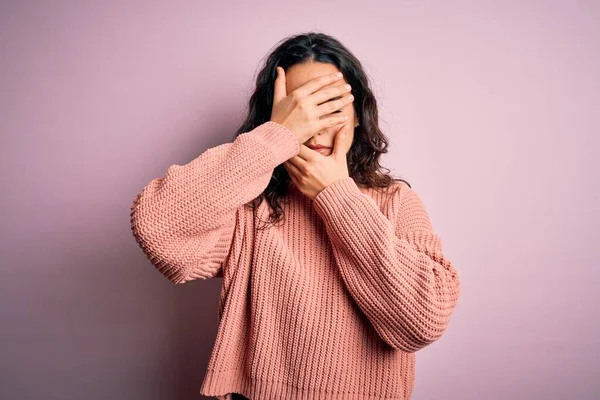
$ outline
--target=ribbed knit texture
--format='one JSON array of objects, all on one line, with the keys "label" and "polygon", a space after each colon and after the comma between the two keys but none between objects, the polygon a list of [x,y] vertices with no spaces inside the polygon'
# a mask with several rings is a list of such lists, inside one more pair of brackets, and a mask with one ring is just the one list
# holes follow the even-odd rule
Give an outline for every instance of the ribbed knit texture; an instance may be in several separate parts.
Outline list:
[{"label": "ribbed knit texture", "polygon": [[446,330],[462,289],[457,272],[442,252],[441,240],[435,233],[422,201],[413,188],[396,181],[388,191],[359,187],[351,177],[339,179],[323,190],[312,200],[293,187],[283,203],[284,223],[259,231],[257,219],[267,221],[270,210],[265,200],[255,214],[244,204],[255,198],[267,187],[274,168],[299,152],[299,144],[291,131],[282,125],[269,121],[227,143],[209,149],[187,164],[170,166],[163,177],[151,180],[134,199],[131,209],[131,227],[136,240],[158,271],[176,285],[195,279],[223,277],[219,306],[219,325],[217,335],[200,394],[229,400],[232,392],[242,393],[251,400],[284,399],[345,400],[410,399],[414,386],[415,352],[439,339]]}]

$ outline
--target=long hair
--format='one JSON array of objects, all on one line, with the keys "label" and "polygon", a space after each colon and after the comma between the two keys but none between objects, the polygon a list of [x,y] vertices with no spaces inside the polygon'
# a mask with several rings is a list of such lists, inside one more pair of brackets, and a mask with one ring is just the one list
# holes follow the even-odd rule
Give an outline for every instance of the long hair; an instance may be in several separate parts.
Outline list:
[{"label": "long hair", "polygon": [[[341,71],[351,87],[354,96],[353,107],[360,123],[354,130],[353,142],[347,156],[349,174],[359,186],[374,188],[387,188],[396,180],[405,182],[411,188],[410,183],[403,179],[391,177],[390,170],[379,164],[380,155],[387,153],[388,141],[378,125],[378,110],[376,100],[369,86],[368,78],[359,60],[337,39],[327,34],[316,32],[307,32],[281,39],[266,57],[264,64],[257,75],[254,93],[250,97],[247,116],[235,134],[233,140],[242,133],[248,132],[270,120],[274,94],[274,83],[277,76],[276,68],[280,66],[286,71],[293,65],[312,61],[333,64]],[[272,211],[267,222],[274,224],[281,220],[283,212],[280,202],[288,192],[291,179],[286,169],[281,163],[274,170],[268,185],[262,194],[245,205],[255,209],[266,199]]]}]

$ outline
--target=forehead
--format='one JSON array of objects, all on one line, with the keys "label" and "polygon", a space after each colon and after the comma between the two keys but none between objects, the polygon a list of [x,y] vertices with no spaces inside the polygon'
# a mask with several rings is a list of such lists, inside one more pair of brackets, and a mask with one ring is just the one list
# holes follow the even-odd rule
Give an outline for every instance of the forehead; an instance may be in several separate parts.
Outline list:
[{"label": "forehead", "polygon": [[[288,68],[286,72],[286,88],[288,94],[313,79],[317,77],[340,71],[335,65],[330,63],[314,62],[310,61],[310,62],[300,64],[296,64]],[[345,76],[344,78],[324,86],[324,88],[338,86],[347,83]]]}]

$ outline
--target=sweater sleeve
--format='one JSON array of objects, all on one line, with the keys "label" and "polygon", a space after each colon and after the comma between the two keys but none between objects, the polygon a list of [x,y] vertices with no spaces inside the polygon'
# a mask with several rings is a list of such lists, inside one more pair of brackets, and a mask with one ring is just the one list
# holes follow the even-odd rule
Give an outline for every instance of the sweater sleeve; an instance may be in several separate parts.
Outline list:
[{"label": "sweater sleeve", "polygon": [[336,181],[320,192],[314,199],[315,209],[323,219],[334,249],[335,257],[343,279],[351,295],[373,326],[381,338],[393,348],[409,352],[416,352],[440,338],[447,327],[462,290],[458,274],[453,265],[443,254],[441,240],[433,231],[431,221],[418,194],[411,187],[400,188],[394,195],[392,207],[396,216],[393,224],[382,212],[373,198],[360,190],[351,176]]},{"label": "sweater sleeve", "polygon": [[135,197],[131,206],[131,228],[135,239],[154,266],[170,281],[177,284],[198,278],[203,279],[223,276],[223,265],[230,255],[233,241],[236,235],[243,236],[245,214],[243,210],[244,205],[262,193],[269,183],[274,167],[299,153],[299,143],[291,131],[283,125],[269,121],[248,132],[238,135],[233,142],[210,148],[185,165],[171,165],[163,177],[152,179]]}]

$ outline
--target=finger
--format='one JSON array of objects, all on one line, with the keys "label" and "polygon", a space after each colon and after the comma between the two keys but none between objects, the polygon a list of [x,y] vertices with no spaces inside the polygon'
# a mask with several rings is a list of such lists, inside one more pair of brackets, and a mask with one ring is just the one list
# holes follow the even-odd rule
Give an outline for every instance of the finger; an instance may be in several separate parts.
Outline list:
[{"label": "finger", "polygon": [[337,131],[334,139],[334,143],[332,153],[334,157],[341,157],[345,158],[347,151],[347,134],[344,128],[345,124],[344,123],[338,131]]},{"label": "finger", "polygon": [[335,73],[319,76],[311,80],[298,88],[294,91],[302,98],[306,97],[312,94],[324,86],[325,86],[341,79],[343,77],[336,72]]},{"label": "finger", "polygon": [[342,84],[330,87],[319,90],[308,97],[310,98],[312,103],[319,105],[327,102],[331,100],[335,100],[340,98],[347,93],[351,91],[350,85],[346,84],[343,81],[335,83],[340,83]]},{"label": "finger", "polygon": [[[295,168],[293,169],[299,173],[301,173],[300,171],[304,170],[308,161],[298,155],[291,157],[290,159],[286,161],[290,167]],[[300,152],[304,151],[305,156],[306,158],[306,150],[310,151],[314,151],[313,150],[302,144],[300,147]],[[308,155],[309,158],[315,156],[313,155]],[[301,148],[304,147],[304,149]]]},{"label": "finger", "polygon": [[302,143],[299,147],[299,151],[297,155],[293,157],[296,157],[300,159],[296,162],[296,166],[302,167],[306,164],[305,163],[315,159],[316,157],[323,156],[322,154],[315,150],[314,150],[303,144]]},{"label": "finger", "polygon": [[347,122],[348,116],[346,115],[341,115],[341,113],[334,113],[324,117],[317,120],[316,124],[316,132],[320,131],[326,128],[334,127],[345,124]]},{"label": "finger", "polygon": [[274,92],[273,105],[276,104],[287,96],[286,81],[285,70],[281,67],[278,66],[276,69],[277,71],[277,77],[274,84]]},{"label": "finger", "polygon": [[294,174],[289,174],[290,178],[290,180],[293,184],[294,185],[299,188],[300,186],[298,180]]},{"label": "finger", "polygon": [[297,166],[294,165],[290,159],[284,163],[284,165],[289,174],[293,179],[297,176],[301,175],[301,173]]},{"label": "finger", "polygon": [[345,93],[343,96],[335,98],[334,100],[329,101],[317,106],[317,114],[320,116],[329,114],[337,112],[345,107],[350,105],[354,101],[354,96],[350,93]]}]

